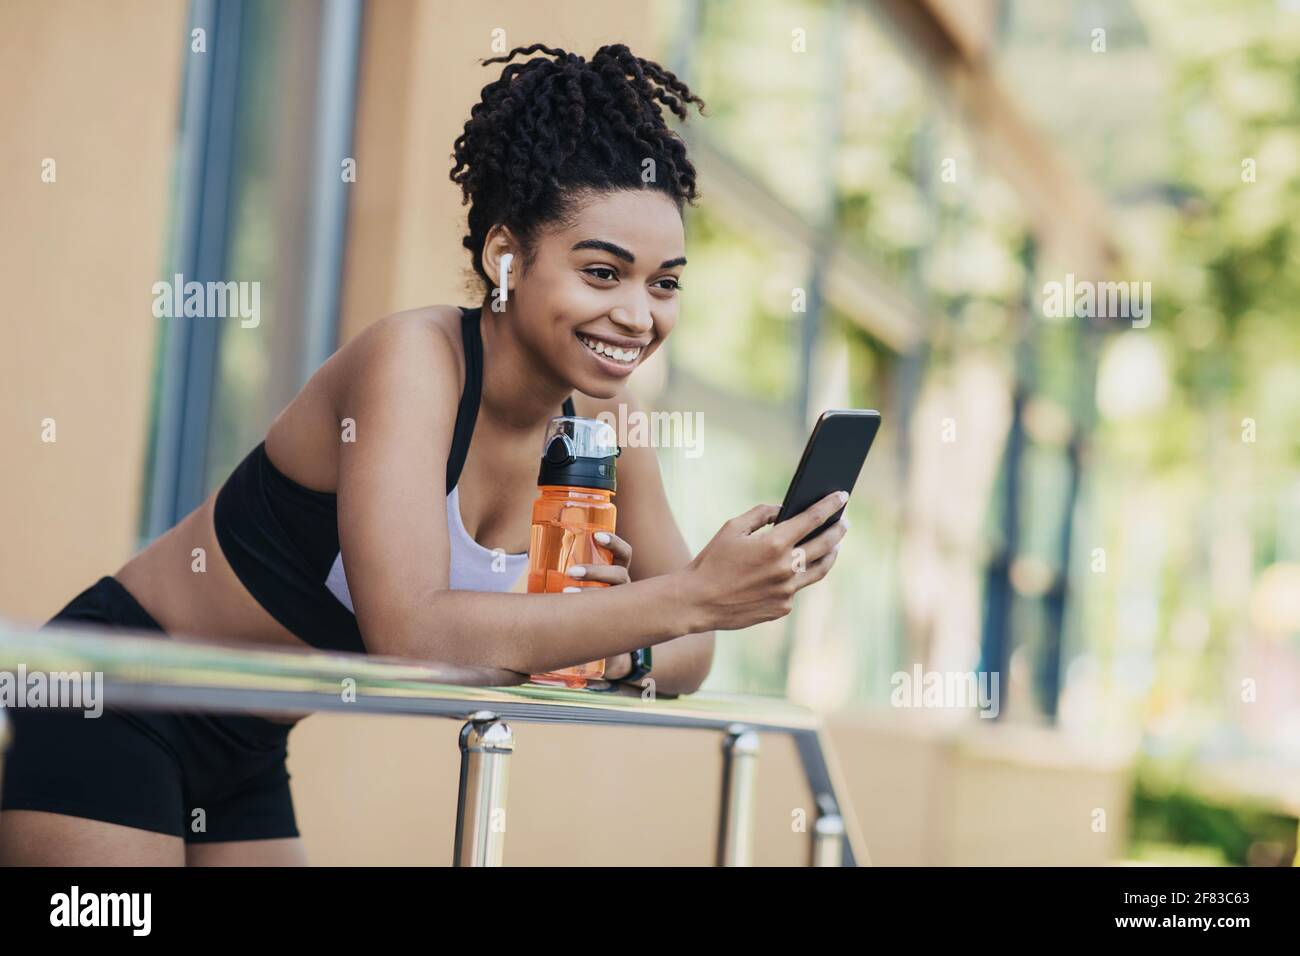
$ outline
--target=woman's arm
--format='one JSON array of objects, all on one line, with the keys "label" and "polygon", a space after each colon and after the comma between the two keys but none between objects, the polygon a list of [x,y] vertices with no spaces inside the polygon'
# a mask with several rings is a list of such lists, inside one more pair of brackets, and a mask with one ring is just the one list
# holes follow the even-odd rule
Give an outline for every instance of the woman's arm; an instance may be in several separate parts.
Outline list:
[{"label": "woman's arm", "polygon": [[664,581],[631,584],[578,595],[527,595],[450,591],[444,476],[459,395],[458,361],[451,341],[426,318],[393,317],[377,324],[360,338],[340,373],[334,410],[339,420],[353,419],[355,441],[340,443],[337,495],[340,542],[359,626],[369,652],[507,668],[522,673],[536,673],[616,654],[687,633],[693,625],[690,606],[669,599],[672,583]]},{"label": "woman's arm", "polygon": [[789,613],[795,591],[824,577],[834,559],[832,549],[844,531],[832,528],[804,546],[808,569],[795,574],[790,565],[793,544],[833,514],[840,502],[828,499],[763,534],[753,534],[773,519],[777,506],[761,505],[728,522],[686,569],[621,585],[573,594],[486,593],[450,590],[444,475],[459,394],[458,360],[451,340],[427,318],[389,317],[366,331],[343,353],[331,392],[336,418],[354,420],[353,439],[340,444],[337,491],[340,544],[359,628],[369,652],[509,669],[526,675],[574,665],[717,628],[742,628]]},{"label": "woman's arm", "polygon": [[[623,448],[618,460],[617,531],[633,548],[629,572],[633,581],[648,580],[683,570],[689,565],[692,556],[673,516],[664,487],[656,452],[653,447],[629,445]],[[654,646],[651,677],[656,691],[668,694],[685,694],[697,691],[709,673],[712,664],[715,642],[713,630],[684,635]],[[618,418],[620,404],[624,405],[625,421],[642,411],[633,395],[625,386],[610,400],[597,400],[580,394],[575,401],[575,411],[590,418],[606,412]],[[619,661],[613,677],[626,673],[631,664],[629,659]]]}]

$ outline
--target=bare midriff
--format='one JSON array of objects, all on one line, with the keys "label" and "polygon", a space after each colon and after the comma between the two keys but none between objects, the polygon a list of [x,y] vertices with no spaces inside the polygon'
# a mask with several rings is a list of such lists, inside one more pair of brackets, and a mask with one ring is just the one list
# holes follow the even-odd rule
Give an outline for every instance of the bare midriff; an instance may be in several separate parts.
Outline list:
[{"label": "bare midriff", "polygon": [[[287,630],[256,602],[239,580],[222,553],[213,524],[214,495],[129,561],[114,575],[169,636],[182,639],[188,636],[284,647],[304,648],[308,645]],[[286,723],[296,723],[306,713],[287,716],[283,714],[256,714],[266,719]],[[195,551],[201,548],[202,561]]]}]

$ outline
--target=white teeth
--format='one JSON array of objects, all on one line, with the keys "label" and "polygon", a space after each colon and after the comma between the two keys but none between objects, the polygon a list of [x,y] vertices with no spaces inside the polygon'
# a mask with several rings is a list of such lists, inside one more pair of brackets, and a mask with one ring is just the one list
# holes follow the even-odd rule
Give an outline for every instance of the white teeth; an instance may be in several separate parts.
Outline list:
[{"label": "white teeth", "polygon": [[633,362],[638,358],[641,351],[641,347],[626,349],[616,347],[604,342],[579,335],[580,341],[587,347],[596,352],[607,356],[619,362]]}]

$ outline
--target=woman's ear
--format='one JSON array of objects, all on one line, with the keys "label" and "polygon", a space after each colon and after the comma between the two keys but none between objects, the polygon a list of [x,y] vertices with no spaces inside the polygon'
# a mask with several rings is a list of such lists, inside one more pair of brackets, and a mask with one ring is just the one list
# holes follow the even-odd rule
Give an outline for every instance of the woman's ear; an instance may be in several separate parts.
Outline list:
[{"label": "woman's ear", "polygon": [[504,303],[509,293],[515,286],[520,251],[514,237],[506,227],[498,225],[489,231],[484,244],[481,261],[484,273],[488,276],[494,287],[493,298],[493,307],[497,307],[498,302]]}]

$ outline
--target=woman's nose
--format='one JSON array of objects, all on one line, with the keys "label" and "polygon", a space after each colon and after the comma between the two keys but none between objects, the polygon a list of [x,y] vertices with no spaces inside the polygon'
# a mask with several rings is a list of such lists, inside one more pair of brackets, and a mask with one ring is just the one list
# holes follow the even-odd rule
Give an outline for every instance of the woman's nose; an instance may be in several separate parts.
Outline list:
[{"label": "woman's nose", "polygon": [[610,311],[610,317],[613,322],[633,333],[643,333],[653,327],[653,320],[648,303],[640,302],[627,306],[616,307]]}]

